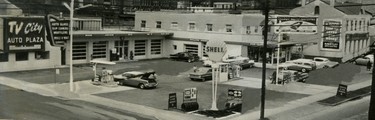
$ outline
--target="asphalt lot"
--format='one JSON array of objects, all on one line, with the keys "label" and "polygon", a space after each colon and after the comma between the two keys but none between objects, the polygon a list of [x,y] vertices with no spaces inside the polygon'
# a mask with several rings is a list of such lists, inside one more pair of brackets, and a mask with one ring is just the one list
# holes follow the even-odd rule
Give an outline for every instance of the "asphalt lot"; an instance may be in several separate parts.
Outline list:
[{"label": "asphalt lot", "polygon": [[[167,59],[160,59],[156,60],[152,60],[118,63],[115,65],[98,65],[98,71],[103,67],[114,71],[114,74],[119,74],[126,71],[137,70],[152,69],[156,71],[159,86],[155,89],[148,89],[144,90],[138,89],[129,89],[122,91],[111,92],[96,94],[94,95],[112,99],[119,101],[127,102],[151,107],[161,109],[167,109],[168,94],[173,92],[177,93],[178,107],[179,109],[182,102],[182,93],[185,88],[197,87],[198,91],[198,102],[200,106],[200,109],[209,109],[211,106],[212,95],[211,90],[211,81],[202,82],[198,81],[191,81],[188,77],[189,72],[192,72],[193,65],[201,66],[202,62],[189,63],[180,61],[174,61]],[[307,81],[308,84],[313,84],[327,86],[332,86],[336,87],[339,83],[350,84],[356,83],[371,78],[371,74],[362,66],[357,66],[350,64],[345,65],[341,65],[335,68],[318,70],[315,72],[310,72],[311,76]],[[27,71],[2,73],[0,75],[26,81],[29,82],[43,84],[66,83],[69,81],[69,68],[61,68],[58,75],[55,74],[55,69],[51,69]],[[237,85],[229,85],[220,83],[218,91],[218,107],[222,109],[227,98],[227,90],[230,88],[244,90],[243,100],[249,101],[246,106],[247,110],[251,111],[259,109],[260,93],[260,89]],[[272,90],[266,90],[266,108],[273,108],[282,106],[287,103],[294,100],[309,96],[309,94],[304,94],[283,92]],[[90,65],[75,65],[74,70],[74,81],[90,80],[94,74]],[[241,76],[261,79],[262,68],[252,68],[241,71]],[[266,69],[267,78],[274,70]],[[127,86],[117,86],[120,87],[129,87]]]}]

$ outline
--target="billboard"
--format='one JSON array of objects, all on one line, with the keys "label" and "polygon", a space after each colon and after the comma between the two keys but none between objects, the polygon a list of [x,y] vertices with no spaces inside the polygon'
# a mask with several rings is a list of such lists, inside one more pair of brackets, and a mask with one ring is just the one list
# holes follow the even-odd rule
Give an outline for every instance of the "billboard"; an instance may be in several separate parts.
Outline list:
[{"label": "billboard", "polygon": [[46,28],[47,32],[47,40],[50,41],[51,46],[58,46],[63,47],[61,46],[66,46],[66,43],[69,39],[70,41],[70,35],[69,30],[70,21],[68,20],[61,20],[57,17],[52,15],[48,15],[46,16],[47,26]]},{"label": "billboard", "polygon": [[8,18],[4,18],[4,50],[7,51],[11,52],[22,51],[44,51],[45,45],[45,22],[43,18],[29,17],[10,17]]},{"label": "billboard", "polygon": [[299,34],[313,34],[317,33],[317,25],[318,17],[314,16],[276,16],[275,21],[275,26],[276,24],[275,31],[277,33],[282,33]]},{"label": "billboard", "polygon": [[341,33],[342,21],[340,20],[329,19],[325,19],[324,21],[323,19],[322,42],[321,47],[322,49],[339,50],[340,48],[340,41],[341,41],[340,37]]}]

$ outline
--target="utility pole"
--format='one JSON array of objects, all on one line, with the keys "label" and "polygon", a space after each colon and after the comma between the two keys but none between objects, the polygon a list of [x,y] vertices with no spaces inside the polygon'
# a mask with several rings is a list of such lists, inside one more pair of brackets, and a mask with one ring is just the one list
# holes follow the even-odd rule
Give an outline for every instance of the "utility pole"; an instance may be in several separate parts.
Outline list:
[{"label": "utility pole", "polygon": [[[370,101],[370,105],[368,113],[368,120],[374,120],[375,118],[375,74],[374,76],[375,70],[375,65],[373,62],[372,65],[373,63],[372,76],[371,91]],[[373,45],[370,45],[370,49],[373,53],[375,58],[375,51],[374,53],[375,47],[375,45],[371,44]]]},{"label": "utility pole", "polygon": [[263,43],[262,64],[262,80],[261,93],[261,97],[260,116],[260,120],[267,120],[269,119],[264,117],[265,103],[265,90],[266,84],[265,86],[266,78],[266,57],[268,33],[268,29],[269,25],[268,26],[269,18],[269,0],[265,0],[264,7],[264,11],[265,19],[263,31],[262,30],[264,38]]}]

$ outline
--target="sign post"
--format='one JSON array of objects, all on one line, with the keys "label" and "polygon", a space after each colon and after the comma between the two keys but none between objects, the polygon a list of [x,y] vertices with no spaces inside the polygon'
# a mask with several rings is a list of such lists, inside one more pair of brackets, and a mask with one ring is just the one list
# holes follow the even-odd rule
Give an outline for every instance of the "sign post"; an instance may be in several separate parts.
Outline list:
[{"label": "sign post", "polygon": [[212,74],[212,105],[211,110],[218,110],[217,105],[217,99],[216,101],[217,95],[217,84],[220,78],[220,68],[218,64],[218,62],[221,62],[223,57],[227,51],[226,45],[224,41],[215,40],[211,40],[207,42],[205,51],[207,54],[210,60],[213,62],[212,67],[213,71]]}]

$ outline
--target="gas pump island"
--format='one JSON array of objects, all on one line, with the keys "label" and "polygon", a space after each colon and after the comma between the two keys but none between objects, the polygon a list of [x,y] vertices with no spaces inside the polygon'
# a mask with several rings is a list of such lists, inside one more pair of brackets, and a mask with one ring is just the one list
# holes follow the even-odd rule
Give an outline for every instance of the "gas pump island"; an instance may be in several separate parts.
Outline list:
[{"label": "gas pump island", "polygon": [[222,80],[223,79],[227,80],[228,78],[227,74],[223,74],[225,75],[224,77],[222,73],[227,73],[229,65],[225,63],[222,63],[222,59],[225,54],[226,54],[227,50],[227,49],[226,45],[224,41],[211,40],[207,42],[205,52],[207,53],[209,60],[211,60],[213,63],[211,67],[212,67],[212,105],[211,110],[218,110],[217,105],[217,90],[218,92],[217,86],[218,82]]}]

